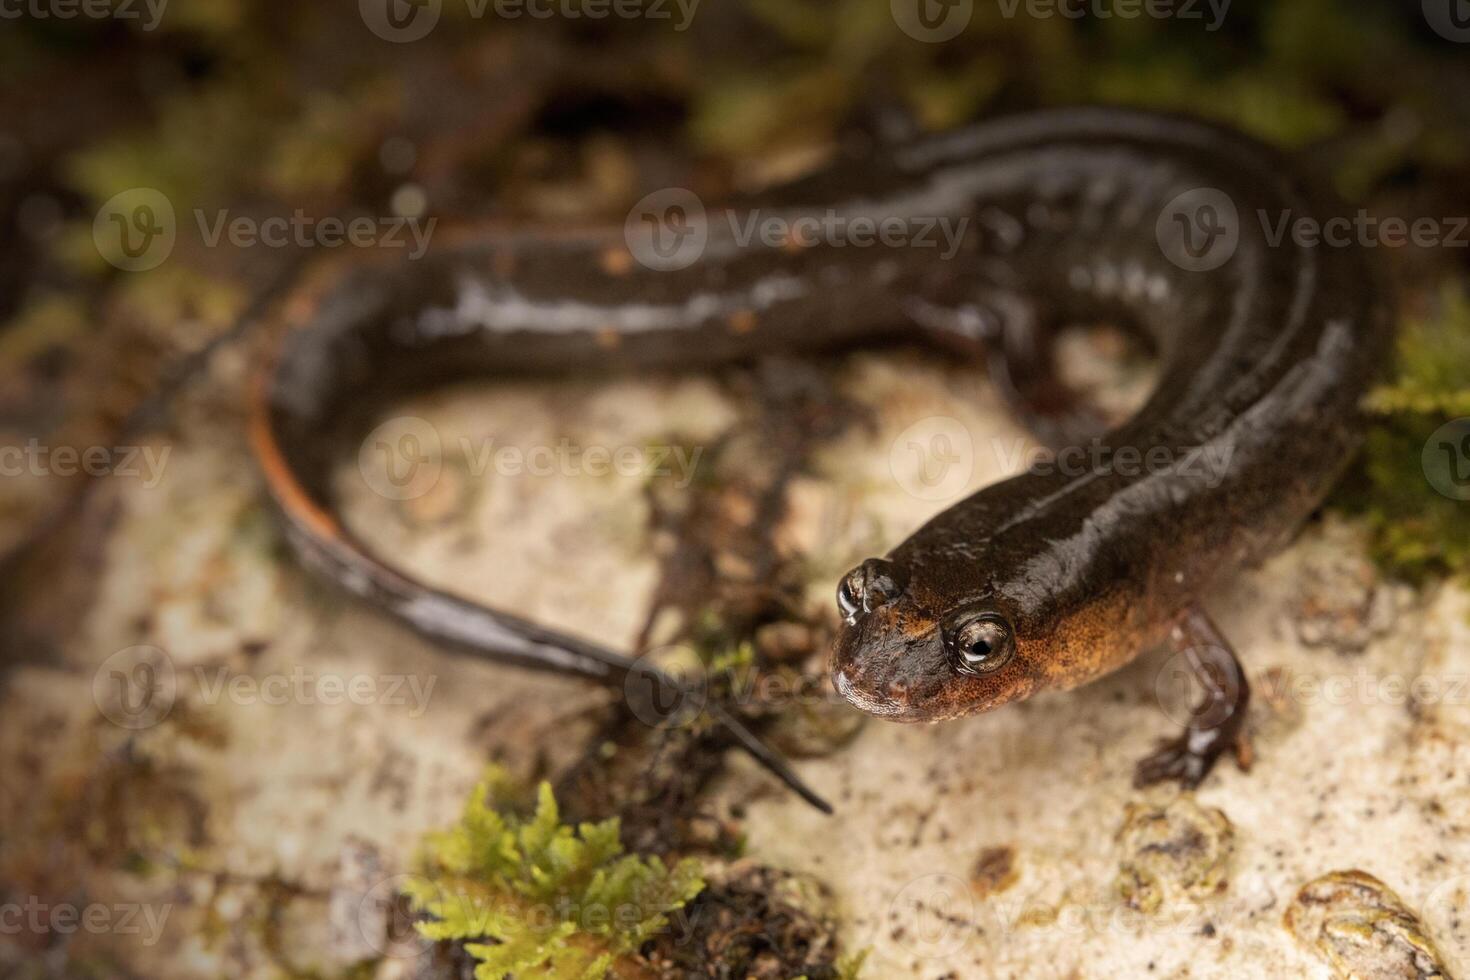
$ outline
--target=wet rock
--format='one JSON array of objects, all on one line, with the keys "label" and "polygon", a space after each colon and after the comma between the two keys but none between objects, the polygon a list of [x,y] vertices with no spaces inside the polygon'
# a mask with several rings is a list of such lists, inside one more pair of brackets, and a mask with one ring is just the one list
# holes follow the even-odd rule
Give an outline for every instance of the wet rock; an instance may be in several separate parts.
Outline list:
[{"label": "wet rock", "polygon": [[329,948],[335,959],[348,963],[377,958],[386,948],[386,938],[396,893],[391,886],[383,887],[387,877],[379,850],[368,841],[351,837],[341,846],[336,875],[328,896],[327,918],[330,929]]},{"label": "wet rock", "polygon": [[796,758],[819,758],[829,756],[851,743],[867,722],[867,717],[837,696],[824,675],[799,675],[784,669],[774,675],[773,690],[789,692],[789,696],[773,698],[773,705],[779,712],[770,725],[769,736],[775,746],[783,753]]},{"label": "wet rock", "polygon": [[1360,870],[1331,872],[1304,885],[1284,914],[1284,924],[1299,942],[1328,964],[1336,976],[1349,980],[1449,980],[1450,975],[1417,915],[1382,881]]},{"label": "wet rock", "polygon": [[1014,848],[1009,845],[986,847],[980,853],[971,871],[971,883],[978,896],[985,897],[1002,892],[1009,888],[1017,881],[1019,876],[1016,866],[1016,853]]},{"label": "wet rock", "polygon": [[1308,562],[1292,615],[1299,640],[1306,646],[1327,648],[1343,653],[1362,653],[1374,639],[1387,634],[1398,618],[1398,600],[1393,587],[1381,582],[1374,566],[1363,556],[1349,552],[1336,551],[1320,559]]},{"label": "wet rock", "polygon": [[1227,884],[1229,864],[1234,848],[1234,829],[1222,810],[1198,806],[1192,795],[1184,794],[1161,806],[1129,803],[1117,837],[1121,854],[1117,886],[1127,906],[1152,914],[1166,905],[1204,899],[1223,891]]}]

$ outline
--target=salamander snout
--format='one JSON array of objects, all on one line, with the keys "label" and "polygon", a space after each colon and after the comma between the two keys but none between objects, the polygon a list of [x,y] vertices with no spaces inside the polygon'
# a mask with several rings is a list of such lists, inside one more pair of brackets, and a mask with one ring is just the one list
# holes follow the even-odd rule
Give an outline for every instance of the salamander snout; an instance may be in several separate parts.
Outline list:
[{"label": "salamander snout", "polygon": [[897,721],[918,722],[941,720],[988,709],[1030,694],[1037,686],[1037,673],[1030,664],[1009,603],[987,594],[971,594],[959,603],[948,603],[946,590],[925,573],[927,569],[884,559],[867,559],[849,572],[838,585],[837,600],[844,621],[835,640],[831,665],[833,685],[842,697],[865,712]]},{"label": "salamander snout", "polygon": [[849,625],[854,625],[860,615],[871,612],[898,599],[903,593],[908,583],[908,574],[901,566],[885,559],[869,558],[844,575],[837,589],[837,602],[844,620]]},{"label": "salamander snout", "polygon": [[935,662],[926,636],[928,620],[909,592],[910,577],[906,568],[891,560],[872,558],[863,562],[844,575],[837,588],[837,601],[844,623],[834,651],[833,680],[840,695],[868,712],[899,720],[924,721],[949,672]]}]

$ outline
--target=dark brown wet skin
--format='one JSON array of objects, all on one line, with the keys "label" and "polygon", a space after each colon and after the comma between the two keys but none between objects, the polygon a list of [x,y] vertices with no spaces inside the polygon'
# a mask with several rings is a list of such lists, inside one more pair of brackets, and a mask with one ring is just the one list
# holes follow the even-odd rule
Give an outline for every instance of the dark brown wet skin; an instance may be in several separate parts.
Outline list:
[{"label": "dark brown wet skin", "polygon": [[[491,237],[431,253],[421,262],[347,271],[297,326],[285,328],[260,387],[256,448],[299,552],[328,575],[434,634],[512,662],[603,677],[620,675],[627,662],[612,650],[426,589],[375,560],[333,522],[327,473],[390,395],[461,378],[697,369],[780,351],[848,350],[882,341],[926,339],[983,369],[982,349],[1022,351],[1038,324],[1105,317],[1130,321],[1157,339],[1163,368],[1158,388],[1138,416],[1102,441],[1106,449],[1169,450],[1168,466],[1020,474],[946,509],[851,581],[833,662],[836,686],[855,706],[900,721],[938,720],[991,708],[1043,689],[1073,687],[1117,667],[1157,640],[1185,607],[1219,578],[1277,548],[1321,500],[1358,442],[1358,400],[1387,352],[1389,331],[1362,251],[1267,244],[1256,213],[1327,217],[1341,206],[1272,152],[1239,136],[1180,118],[1098,109],[1018,117],[853,159],[737,208],[769,217],[827,211],[965,223],[961,247],[951,259],[923,247],[768,247],[735,243],[723,213],[711,207],[708,245],[687,268],[656,272],[630,254],[621,235]],[[1239,214],[1235,252],[1213,271],[1188,271],[1167,258],[1157,231],[1171,201],[1198,188],[1216,188]],[[1004,622],[1012,645],[1003,662],[970,667],[945,636],[979,614]],[[1055,386],[1015,359],[1004,390],[1017,397]]]}]

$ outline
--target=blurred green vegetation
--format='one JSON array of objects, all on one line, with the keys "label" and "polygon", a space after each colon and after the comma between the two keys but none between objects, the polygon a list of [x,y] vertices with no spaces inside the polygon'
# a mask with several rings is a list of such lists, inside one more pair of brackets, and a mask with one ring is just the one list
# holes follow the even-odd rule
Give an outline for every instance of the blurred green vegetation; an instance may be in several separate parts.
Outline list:
[{"label": "blurred green vegetation", "polygon": [[1367,521],[1377,559],[1390,569],[1412,580],[1449,573],[1470,577],[1470,503],[1436,493],[1429,484],[1423,453],[1426,440],[1448,420],[1470,416],[1470,294],[1461,283],[1443,288],[1425,311],[1408,315],[1400,328],[1397,377],[1373,392],[1367,402],[1377,421],[1369,433],[1359,478],[1346,480],[1338,496],[1339,505]]}]

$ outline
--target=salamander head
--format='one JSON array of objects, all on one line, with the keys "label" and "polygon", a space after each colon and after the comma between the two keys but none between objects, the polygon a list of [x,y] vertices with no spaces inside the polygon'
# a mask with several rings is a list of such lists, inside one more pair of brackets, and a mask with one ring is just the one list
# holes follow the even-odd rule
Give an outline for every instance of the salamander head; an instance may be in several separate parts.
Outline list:
[{"label": "salamander head", "polygon": [[869,713],[900,721],[936,721],[981,711],[1027,696],[1039,686],[1041,649],[1017,634],[1012,604],[1000,596],[971,593],[961,601],[952,600],[957,590],[925,581],[900,562],[871,558],[850,571],[839,584],[837,596],[843,623],[834,652],[833,679],[837,690],[851,703]]}]

